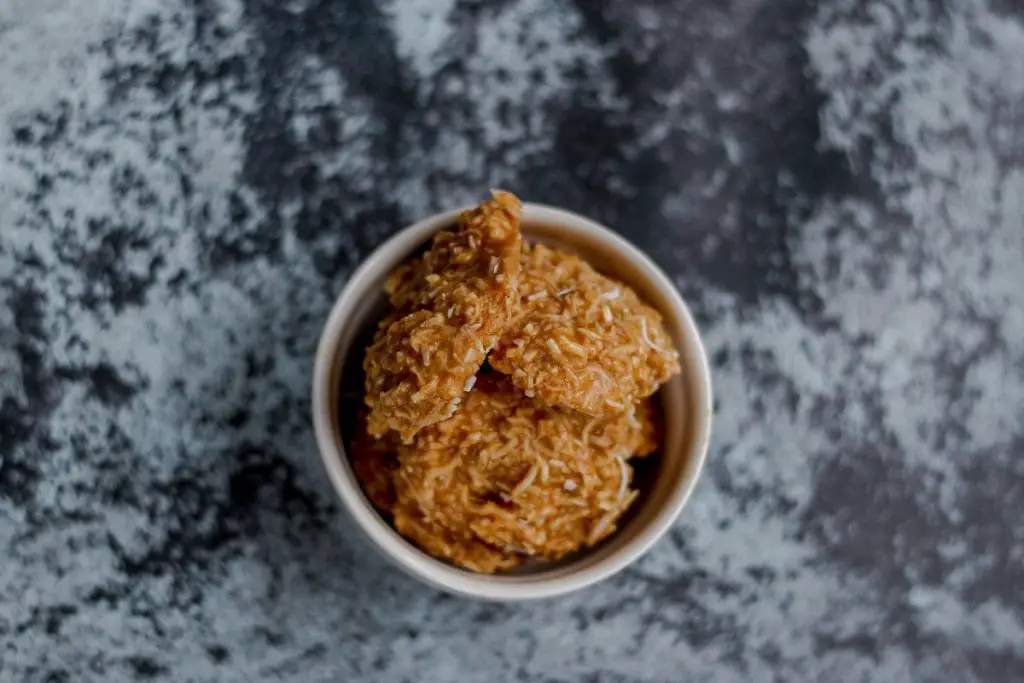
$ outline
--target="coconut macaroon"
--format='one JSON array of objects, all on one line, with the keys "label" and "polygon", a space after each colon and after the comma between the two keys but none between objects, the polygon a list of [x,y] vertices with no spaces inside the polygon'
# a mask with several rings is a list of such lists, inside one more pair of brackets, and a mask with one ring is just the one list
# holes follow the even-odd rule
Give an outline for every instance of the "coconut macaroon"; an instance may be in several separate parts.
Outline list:
[{"label": "coconut macaroon", "polygon": [[489,358],[493,368],[511,376],[517,387],[549,404],[566,407],[595,416],[611,415],[629,410],[636,401],[654,393],[660,384],[679,371],[678,355],[662,324],[661,314],[642,302],[628,286],[601,275],[578,257],[540,245],[524,245],[519,289],[520,301],[518,315]]},{"label": "coconut macaroon", "polygon": [[460,214],[457,228],[439,233],[422,258],[400,268],[390,277],[386,289],[397,310],[382,323],[364,359],[366,403],[369,408],[368,432],[376,437],[394,429],[407,442],[421,429],[453,414],[468,383],[482,365],[487,354],[508,327],[518,296],[521,242],[519,223],[521,207],[518,198],[506,192],[494,192],[494,198]]},{"label": "coconut macaroon", "polygon": [[[653,423],[630,412],[599,418],[548,406],[526,396],[504,376],[482,374],[454,417],[421,430],[413,443],[399,446],[399,466],[394,479],[398,500],[414,504],[424,519],[464,538],[469,537],[513,555],[554,559],[599,541],[614,531],[617,521],[638,494],[630,488],[632,469],[626,460],[633,454],[654,447]],[[447,558],[465,566],[458,554]]]},{"label": "coconut macaroon", "polygon": [[[452,306],[456,307],[449,317],[459,322],[463,317],[475,318],[485,312],[502,306],[508,315],[517,300],[515,287],[519,272],[521,237],[519,229],[521,202],[513,194],[502,191],[492,191],[493,198],[459,215],[457,228],[440,232],[434,237],[429,250],[420,257],[397,267],[387,278],[385,289],[390,302],[397,310],[425,309],[447,312]],[[479,313],[466,310],[475,307],[480,309]]]},{"label": "coconut macaroon", "polygon": [[394,509],[393,517],[396,530],[401,534],[418,545],[429,554],[433,556],[479,573],[492,573],[513,568],[522,564],[527,558],[523,555],[505,552],[500,549],[482,542],[469,534],[453,532],[440,524],[429,521],[414,502],[400,500]]}]

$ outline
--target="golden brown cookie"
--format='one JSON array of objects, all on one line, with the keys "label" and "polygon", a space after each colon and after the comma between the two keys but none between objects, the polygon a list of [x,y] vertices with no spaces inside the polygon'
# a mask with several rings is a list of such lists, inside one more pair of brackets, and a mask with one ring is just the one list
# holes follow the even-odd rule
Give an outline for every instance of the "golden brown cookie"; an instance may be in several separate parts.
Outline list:
[{"label": "golden brown cookie", "polygon": [[419,509],[408,501],[398,503],[394,511],[394,522],[399,533],[415,543],[428,553],[433,556],[479,573],[492,573],[513,568],[522,564],[527,558],[523,555],[505,552],[471,537],[454,533],[439,524],[427,521]]},{"label": "golden brown cookie", "polygon": [[648,448],[651,425],[628,412],[602,419],[548,406],[531,399],[501,375],[481,375],[453,418],[423,429],[412,444],[401,445],[395,484],[399,500],[414,504],[426,520],[462,537],[471,537],[506,552],[552,559],[600,541],[613,531],[619,518],[638,494],[629,488],[633,470],[625,460],[639,449]]},{"label": "golden brown cookie", "polygon": [[539,245],[525,245],[522,256],[519,311],[507,333],[500,340],[489,360],[493,368],[510,375],[517,387],[548,404],[563,406],[595,416],[619,414],[641,399],[652,394],[669,377],[679,371],[678,356],[656,310],[643,303],[628,286],[601,275],[576,256]]},{"label": "golden brown cookie", "polygon": [[519,229],[520,202],[510,193],[495,192],[493,199],[461,214],[456,229],[439,233],[422,259],[398,270],[389,280],[388,291],[398,310],[383,322],[365,356],[366,390],[365,402],[370,409],[368,428],[370,435],[381,435],[391,428],[408,442],[421,428],[449,417],[492,347],[507,328],[517,299],[521,240]]}]

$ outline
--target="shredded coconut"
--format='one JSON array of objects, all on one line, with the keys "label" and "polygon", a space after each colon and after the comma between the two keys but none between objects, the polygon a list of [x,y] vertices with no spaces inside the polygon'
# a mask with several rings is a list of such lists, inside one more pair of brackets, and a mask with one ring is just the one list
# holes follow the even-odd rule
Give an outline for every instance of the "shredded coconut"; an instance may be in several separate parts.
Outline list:
[{"label": "shredded coconut", "polygon": [[[539,399],[551,404],[571,408],[595,416],[626,410],[634,400],[648,396],[673,374],[679,371],[678,358],[657,311],[642,303],[632,289],[600,274],[576,256],[540,245],[527,244],[523,247],[520,278],[520,305],[507,333],[498,343],[489,360],[492,367],[501,372],[512,375],[517,385],[536,394]],[[572,296],[550,297],[548,291],[573,292]],[[525,337],[526,345],[520,350],[519,344]]]},{"label": "shredded coconut", "polygon": [[[554,559],[590,543],[596,526],[610,508],[620,515],[625,510],[631,471],[621,452],[636,453],[650,436],[632,425],[624,414],[595,420],[575,412],[548,407],[526,397],[509,379],[497,374],[483,374],[452,419],[423,428],[412,443],[399,445],[395,487],[397,499],[421,506],[421,515],[444,527],[448,532],[498,548],[518,547],[539,558]],[[582,446],[583,429],[588,426],[611,447]],[[456,549],[444,556],[459,565]],[[443,477],[432,476],[437,471],[445,472]]]},{"label": "shredded coconut", "polygon": [[629,471],[628,466],[622,456],[616,456],[616,460],[620,468],[620,484],[616,498],[619,502],[623,499],[626,493],[629,481]]},{"label": "shredded coconut", "polygon": [[[519,229],[520,201],[509,193],[497,192],[492,199],[459,215],[457,228],[437,234],[425,256],[395,270],[384,286],[396,311],[381,325],[365,357],[366,403],[370,410],[367,430],[377,437],[392,429],[409,441],[419,429],[450,416],[452,401],[484,362],[486,353],[482,340],[503,334],[511,321],[512,306],[519,298],[514,279],[501,286],[495,286],[489,265],[497,258],[504,272],[518,274],[520,266],[521,240]],[[418,348],[432,348],[427,360],[411,350]]]}]

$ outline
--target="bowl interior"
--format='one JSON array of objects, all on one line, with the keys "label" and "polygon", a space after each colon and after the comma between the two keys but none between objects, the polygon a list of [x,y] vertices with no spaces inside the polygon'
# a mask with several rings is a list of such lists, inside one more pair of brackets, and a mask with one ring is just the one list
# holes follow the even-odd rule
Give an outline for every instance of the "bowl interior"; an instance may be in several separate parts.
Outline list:
[{"label": "bowl interior", "polygon": [[[525,584],[549,581],[611,563],[620,568],[652,544],[678,512],[695,481],[706,445],[710,398],[703,352],[689,316],[671,285],[658,270],[632,246],[602,228],[564,212],[526,204],[522,224],[523,238],[542,242],[579,254],[599,271],[632,287],[646,302],[662,312],[667,329],[681,355],[682,374],[675,376],[658,391],[665,424],[663,445],[655,454],[631,461],[635,471],[634,486],[642,493],[621,521],[618,530],[601,543],[555,562],[533,562],[513,572],[490,576],[476,575],[425,555],[398,535],[385,517],[372,510],[364,496],[361,503],[393,537],[422,557],[420,564],[433,574],[427,579],[449,590],[472,592],[459,581],[496,584]],[[454,212],[428,226],[416,225],[401,243],[387,245],[367,261],[349,284],[352,305],[347,309],[331,358],[326,405],[339,468],[352,482],[356,482],[344,451],[362,404],[362,354],[387,306],[382,284],[391,268],[422,250],[436,231],[452,224]]]}]

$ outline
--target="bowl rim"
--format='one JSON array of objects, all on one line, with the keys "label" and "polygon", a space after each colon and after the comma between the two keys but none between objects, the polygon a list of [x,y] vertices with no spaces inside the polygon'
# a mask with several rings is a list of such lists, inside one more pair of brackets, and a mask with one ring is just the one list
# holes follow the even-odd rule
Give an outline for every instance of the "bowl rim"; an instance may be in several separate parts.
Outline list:
[{"label": "bowl rim", "polygon": [[695,383],[688,387],[687,397],[694,405],[695,421],[688,445],[689,475],[672,492],[653,520],[616,552],[580,568],[570,564],[541,575],[483,575],[460,569],[426,554],[403,538],[377,514],[362,492],[343,447],[336,441],[331,396],[335,368],[345,361],[335,354],[348,314],[361,301],[357,285],[385,265],[389,269],[441,229],[452,224],[462,209],[437,213],[400,230],[376,248],[348,278],[325,323],[316,351],[312,385],[312,412],[318,450],[332,484],[346,511],[377,552],[404,572],[433,587],[454,594],[494,601],[515,601],[548,598],[579,590],[613,576],[644,554],[670,529],[689,499],[703,468],[710,439],[712,415],[712,384],[706,352],[693,315],[668,276],[644,252],[614,231],[588,218],[563,209],[535,203],[523,203],[522,221],[562,225],[570,232],[587,235],[614,249],[664,296],[672,311],[660,310],[665,317],[673,316],[684,331]]}]

